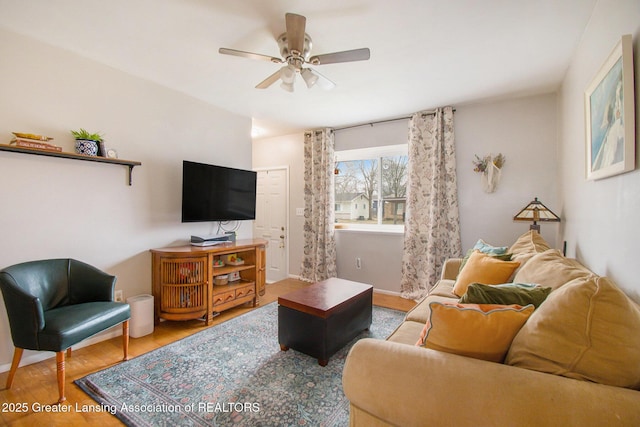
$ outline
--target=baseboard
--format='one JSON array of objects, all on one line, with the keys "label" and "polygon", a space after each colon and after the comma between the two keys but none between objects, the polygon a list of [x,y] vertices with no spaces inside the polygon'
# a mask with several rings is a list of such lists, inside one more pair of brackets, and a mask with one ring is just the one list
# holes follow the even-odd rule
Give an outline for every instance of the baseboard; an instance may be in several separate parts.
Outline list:
[{"label": "baseboard", "polygon": [[382,289],[378,289],[374,287],[373,292],[375,293],[384,294],[388,295],[401,297],[401,293],[396,291],[391,291]]},{"label": "baseboard", "polygon": [[[108,330],[98,334],[83,341],[76,345],[72,346],[72,352],[78,349],[122,335],[122,325],[117,325]],[[39,351],[25,350],[19,366],[25,366],[43,361],[55,357],[55,352]],[[0,372],[9,372],[12,363],[10,363],[0,365]]]}]

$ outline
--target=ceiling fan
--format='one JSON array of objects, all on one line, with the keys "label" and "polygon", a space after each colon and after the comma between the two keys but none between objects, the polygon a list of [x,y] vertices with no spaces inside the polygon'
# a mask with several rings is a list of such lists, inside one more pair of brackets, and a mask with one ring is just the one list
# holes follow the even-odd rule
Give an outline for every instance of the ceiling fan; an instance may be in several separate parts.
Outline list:
[{"label": "ceiling fan", "polygon": [[309,89],[316,84],[323,89],[332,89],[336,84],[314,69],[303,66],[308,63],[315,66],[336,63],[366,60],[370,59],[370,50],[366,48],[310,56],[312,41],[310,36],[305,33],[306,20],[304,16],[288,13],[285,15],[286,27],[286,32],[280,35],[277,40],[282,58],[220,47],[219,53],[259,60],[263,60],[285,65],[277,71],[258,84],[256,88],[265,89],[281,79],[281,86],[285,91],[293,92],[296,75],[300,74]]}]

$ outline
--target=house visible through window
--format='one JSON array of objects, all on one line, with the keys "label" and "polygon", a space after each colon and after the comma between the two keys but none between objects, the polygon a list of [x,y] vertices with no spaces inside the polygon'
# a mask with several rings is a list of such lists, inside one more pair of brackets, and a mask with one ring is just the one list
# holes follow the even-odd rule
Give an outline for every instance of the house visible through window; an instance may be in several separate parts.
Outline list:
[{"label": "house visible through window", "polygon": [[379,226],[396,229],[403,229],[406,205],[407,155],[407,145],[401,145],[342,151],[336,152],[337,161],[336,165],[337,173],[335,177],[335,212],[336,222],[359,228],[369,228]]}]

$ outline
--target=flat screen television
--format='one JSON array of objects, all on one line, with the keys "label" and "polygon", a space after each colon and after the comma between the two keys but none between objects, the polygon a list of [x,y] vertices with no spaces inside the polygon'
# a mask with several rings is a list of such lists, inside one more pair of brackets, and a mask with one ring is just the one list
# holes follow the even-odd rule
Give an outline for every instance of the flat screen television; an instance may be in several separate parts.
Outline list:
[{"label": "flat screen television", "polygon": [[252,171],[193,162],[184,160],[183,165],[182,198],[182,222],[196,222],[242,220],[255,220],[256,202],[256,187],[257,173]]}]

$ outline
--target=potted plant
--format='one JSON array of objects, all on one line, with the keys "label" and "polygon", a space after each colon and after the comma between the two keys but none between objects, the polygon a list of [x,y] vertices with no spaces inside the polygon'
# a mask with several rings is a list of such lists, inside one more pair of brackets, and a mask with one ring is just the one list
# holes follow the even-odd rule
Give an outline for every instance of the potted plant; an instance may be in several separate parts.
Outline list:
[{"label": "potted plant", "polygon": [[[99,151],[99,147],[103,142],[103,136],[99,133],[91,133],[84,129],[81,128],[77,131],[70,131],[76,140],[75,149],[76,153],[81,154],[93,156],[97,156]],[[101,151],[104,153],[104,150]]]}]

